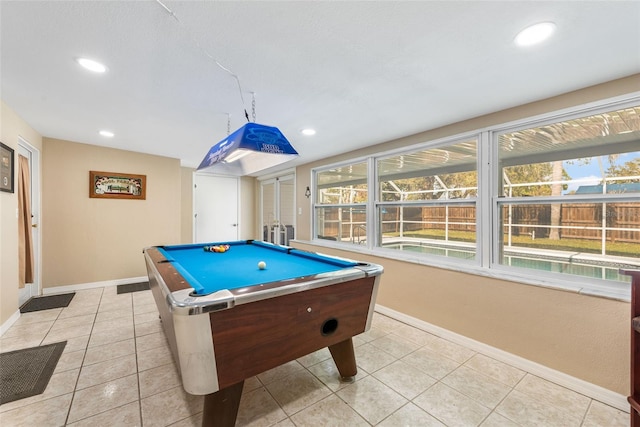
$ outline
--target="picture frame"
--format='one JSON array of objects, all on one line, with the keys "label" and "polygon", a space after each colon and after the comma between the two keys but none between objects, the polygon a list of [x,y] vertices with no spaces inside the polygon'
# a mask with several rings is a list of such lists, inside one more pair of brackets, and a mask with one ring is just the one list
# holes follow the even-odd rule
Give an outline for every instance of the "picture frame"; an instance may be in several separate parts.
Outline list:
[{"label": "picture frame", "polygon": [[1,142],[0,143],[0,191],[10,193],[14,193],[15,189],[14,180],[15,175],[14,150]]},{"label": "picture frame", "polygon": [[89,198],[125,199],[146,200],[146,175],[113,172],[89,171]]}]

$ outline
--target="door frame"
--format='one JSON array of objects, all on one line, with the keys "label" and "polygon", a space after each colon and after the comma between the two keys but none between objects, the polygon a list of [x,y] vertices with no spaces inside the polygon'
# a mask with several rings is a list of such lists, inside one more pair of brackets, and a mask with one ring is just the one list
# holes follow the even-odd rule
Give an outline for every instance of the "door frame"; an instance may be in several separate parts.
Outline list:
[{"label": "door frame", "polygon": [[[294,189],[293,200],[293,224],[294,230],[297,229],[297,221],[296,208],[297,204],[296,199],[296,184],[297,186],[295,170],[287,170],[279,173],[258,178],[260,186],[259,189],[259,220],[260,228],[259,228],[261,239],[263,236],[263,227],[265,223],[264,212],[264,186],[270,184],[274,184],[274,220],[278,222],[281,226],[281,219],[280,186],[280,181],[292,181]],[[268,229],[269,236],[271,236],[273,224],[269,224]],[[278,240],[277,244],[284,244],[284,242],[280,242],[280,238],[278,236]],[[275,235],[280,236],[280,232]]]},{"label": "door frame", "polygon": [[30,287],[30,296],[42,295],[42,285],[41,281],[42,275],[42,238],[41,195],[41,181],[40,158],[40,150],[31,144],[23,136],[18,136],[18,155],[23,150],[29,153],[30,157],[31,195],[32,224],[37,225],[32,230],[32,236],[34,247],[34,261],[35,265],[33,286]]},{"label": "door frame", "polygon": [[[271,178],[259,180],[259,221],[260,225],[259,229],[261,238],[262,241],[264,238],[264,227],[267,226],[267,239],[264,241],[270,242],[271,240],[273,227],[275,226],[275,221],[279,220],[278,212],[279,208],[278,203],[278,197],[277,178]],[[273,218],[269,220],[265,218],[264,205],[264,197],[266,186],[273,184]]]}]

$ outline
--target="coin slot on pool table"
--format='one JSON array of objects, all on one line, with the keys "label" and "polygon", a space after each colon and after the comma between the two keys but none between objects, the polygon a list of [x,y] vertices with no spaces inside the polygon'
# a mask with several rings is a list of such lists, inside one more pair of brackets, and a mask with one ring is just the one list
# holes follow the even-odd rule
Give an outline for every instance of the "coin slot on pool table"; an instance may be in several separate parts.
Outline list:
[{"label": "coin slot on pool table", "polygon": [[338,326],[338,320],[334,318],[331,318],[327,320],[322,324],[321,332],[323,336],[327,336],[332,334],[337,330]]}]

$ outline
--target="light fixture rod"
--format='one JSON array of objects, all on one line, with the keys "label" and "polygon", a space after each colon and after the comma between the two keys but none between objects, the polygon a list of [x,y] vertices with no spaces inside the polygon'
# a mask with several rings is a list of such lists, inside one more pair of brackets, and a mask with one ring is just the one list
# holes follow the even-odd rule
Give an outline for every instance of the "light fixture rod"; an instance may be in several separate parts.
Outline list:
[{"label": "light fixture rod", "polygon": [[178,22],[180,22],[176,15],[165,5],[159,0],[156,0],[165,10],[168,13]]},{"label": "light fixture rod", "polygon": [[182,23],[174,12],[160,0],[155,1],[170,15],[174,18],[177,23],[181,25],[184,31],[188,34],[195,46],[217,65],[221,69],[231,75],[236,81],[238,86],[241,102],[245,112],[245,116],[247,116],[247,122],[248,120],[248,115],[246,111],[246,106],[239,77],[229,69],[223,65],[207,51],[203,48],[196,38],[193,35]]}]

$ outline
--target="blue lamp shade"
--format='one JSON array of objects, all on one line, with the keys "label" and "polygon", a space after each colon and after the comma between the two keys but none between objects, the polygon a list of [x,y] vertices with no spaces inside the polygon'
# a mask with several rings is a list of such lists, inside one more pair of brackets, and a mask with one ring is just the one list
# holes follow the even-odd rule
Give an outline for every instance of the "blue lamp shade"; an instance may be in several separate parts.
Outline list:
[{"label": "blue lamp shade", "polygon": [[291,160],[298,156],[297,152],[281,132],[275,127],[271,127],[255,123],[247,123],[211,148],[196,170],[210,169],[216,172],[238,176],[249,175],[269,168]]}]

